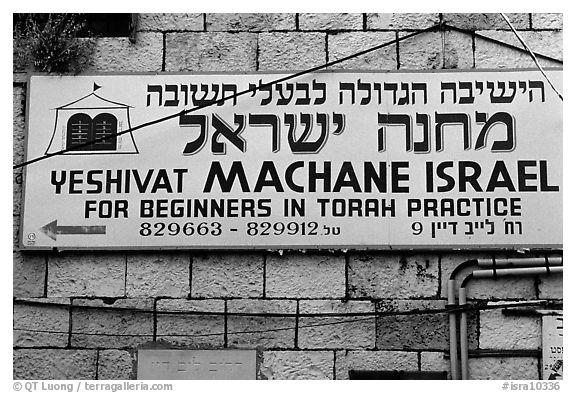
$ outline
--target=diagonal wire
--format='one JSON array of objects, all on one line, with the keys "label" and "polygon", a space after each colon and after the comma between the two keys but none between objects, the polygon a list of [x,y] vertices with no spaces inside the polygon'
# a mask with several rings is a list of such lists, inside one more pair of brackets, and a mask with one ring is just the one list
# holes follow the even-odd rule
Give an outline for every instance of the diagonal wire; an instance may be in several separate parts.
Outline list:
[{"label": "diagonal wire", "polygon": [[519,34],[505,13],[500,13],[500,14],[509,26],[515,35],[522,44],[526,50],[531,55],[532,59],[538,68],[553,90],[557,94],[559,98],[563,101],[563,96],[556,88],[543,69],[540,64],[534,53],[528,45]]},{"label": "diagonal wire", "polygon": [[[357,316],[352,320],[342,320],[302,325],[298,325],[298,329],[327,326],[368,321],[373,321],[375,316],[381,317],[403,315],[418,315],[435,314],[464,311],[513,308],[540,305],[550,303],[547,301],[533,301],[527,302],[502,304],[484,305],[475,305],[461,306],[447,309],[414,310],[403,312],[358,313],[351,313],[345,314],[341,313],[313,314],[309,316],[324,317],[330,317]],[[154,336],[154,334],[132,334],[122,333],[114,334],[110,333],[78,332],[73,332],[53,330],[14,328],[15,331],[19,331],[39,333],[66,334],[90,336],[119,337],[139,337]],[[292,330],[296,327],[281,327],[277,328],[255,330],[226,332],[226,334],[246,334],[263,333]],[[201,337],[218,336],[224,334],[224,332],[216,333],[186,334],[156,334],[155,337]],[[295,317],[297,314],[256,314],[238,313],[235,315],[246,316],[273,316]],[[200,314],[197,312],[176,312],[180,314],[205,315],[220,315],[220,313],[214,312]],[[40,303],[38,304],[57,306],[71,306],[69,305],[46,303]],[[366,318],[358,318],[358,316],[371,316]],[[107,307],[101,307],[105,310],[111,310]],[[307,314],[300,314],[299,317]],[[148,310],[140,310],[145,312]]]},{"label": "diagonal wire", "polygon": [[141,124],[118,133],[104,136],[85,143],[42,156],[14,165],[13,170],[59,155],[63,155],[67,152],[89,146],[95,143],[103,141],[156,124],[215,105],[219,105],[227,101],[261,89],[270,87],[276,84],[302,76],[306,74],[315,72],[331,66],[380,49],[428,32],[433,31],[442,27],[444,23],[439,23],[430,27],[384,43],[336,60],[280,78],[271,81],[217,100],[188,109],[180,111],[152,121]]}]

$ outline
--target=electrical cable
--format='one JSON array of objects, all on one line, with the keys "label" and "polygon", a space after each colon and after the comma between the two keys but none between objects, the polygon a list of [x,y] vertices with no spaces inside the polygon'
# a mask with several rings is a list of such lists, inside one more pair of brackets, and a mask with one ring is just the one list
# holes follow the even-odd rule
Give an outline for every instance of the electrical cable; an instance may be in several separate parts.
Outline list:
[{"label": "electrical cable", "polygon": [[[420,315],[458,312],[465,309],[469,311],[477,310],[500,309],[504,309],[520,307],[534,306],[551,303],[547,300],[517,303],[485,305],[470,305],[463,307],[457,307],[446,309],[412,310],[408,312],[354,313],[344,314],[340,313],[324,314],[310,314],[311,316],[322,317],[335,317],[369,315],[373,317],[367,318],[357,318],[353,320],[344,320],[303,325],[298,324],[298,329],[327,326],[334,325],[367,321],[373,321],[375,316],[383,317],[401,315]],[[264,333],[289,330],[295,329],[295,327],[278,328],[246,331],[240,331],[196,334],[131,334],[121,333],[117,334],[105,333],[89,333],[34,329],[18,328],[14,328],[15,331],[20,331],[40,333],[63,334],[81,335],[88,336],[123,337],[202,337],[236,334],[247,334]],[[221,313],[213,312],[208,313],[190,312],[178,312],[176,313],[187,315],[200,315],[223,316]],[[233,314],[229,313],[224,315],[233,316],[248,316],[255,317],[269,316],[272,314],[255,314],[239,313]],[[290,317],[295,318],[297,314],[273,314],[277,316]],[[45,305],[52,305],[57,306],[62,304],[44,303],[38,303]],[[111,310],[107,307],[102,307],[103,310]],[[117,310],[127,310],[122,307]],[[157,312],[157,314],[162,314],[167,312]],[[300,313],[299,318],[304,317]],[[149,310],[140,310],[146,312]]]},{"label": "electrical cable", "polygon": [[259,317],[284,318],[306,318],[353,317],[373,316],[377,317],[437,314],[466,311],[483,310],[506,307],[514,307],[537,306],[545,305],[551,303],[549,300],[540,300],[509,304],[476,306],[472,305],[437,309],[415,309],[404,311],[389,311],[338,313],[256,313],[234,312],[204,311],[186,311],[156,310],[131,308],[96,306],[89,306],[53,303],[37,302],[17,299],[13,301],[15,305],[20,305],[46,307],[59,307],[70,308],[74,310],[118,311],[160,315],[185,315],[208,316]]},{"label": "electrical cable", "polygon": [[534,53],[528,45],[522,38],[514,27],[509,19],[504,13],[500,13],[500,14],[509,26],[515,35],[529,53],[537,67],[540,71],[558,97],[563,101],[563,96],[556,88],[543,69],[539,63]]},{"label": "electrical cable", "polygon": [[[530,49],[523,49],[513,45],[497,40],[477,34],[473,31],[463,29],[441,22],[430,27],[387,42],[330,62],[277,79],[208,103],[188,109],[183,110],[164,117],[141,124],[123,131],[94,139],[85,143],[76,145],[72,147],[31,159],[12,166],[14,170],[58,155],[62,155],[70,151],[83,148],[99,142],[105,141],[122,135],[131,132],[153,125],[193,112],[215,105],[220,105],[229,100],[264,88],[271,87],[276,84],[327,68],[331,66],[366,54],[400,42],[419,35],[425,33],[439,29],[444,29],[456,31],[475,36],[518,50],[527,52],[534,56]],[[540,57],[563,64],[561,60],[555,59],[545,55],[537,54]],[[552,85],[555,92],[562,98]],[[544,71],[539,67],[542,72]]]},{"label": "electrical cable", "polygon": [[208,107],[221,104],[229,100],[267,87],[271,87],[276,84],[327,68],[331,66],[380,49],[385,47],[436,29],[444,25],[440,23],[427,28],[367,49],[342,58],[283,77],[274,80],[254,87],[211,102],[165,116],[139,125],[117,133],[108,135],[94,139],[91,141],[52,153],[29,160],[13,166],[13,170],[59,155],[63,155],[67,152],[89,146],[95,143],[108,140],[122,135],[131,132],[175,118],[185,114],[191,113]]}]

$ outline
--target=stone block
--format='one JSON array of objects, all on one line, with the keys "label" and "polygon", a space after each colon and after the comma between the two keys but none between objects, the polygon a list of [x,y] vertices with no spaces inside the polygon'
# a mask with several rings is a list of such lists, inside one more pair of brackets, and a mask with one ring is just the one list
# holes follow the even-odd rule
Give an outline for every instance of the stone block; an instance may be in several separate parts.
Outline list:
[{"label": "stone block", "polygon": [[563,275],[558,274],[547,277],[543,276],[537,280],[539,293],[538,296],[539,299],[563,299]]},{"label": "stone block", "polygon": [[451,379],[451,371],[450,360],[444,357],[444,352],[421,352],[420,357],[421,371],[444,372],[442,371],[447,372],[447,379]]},{"label": "stone block", "polygon": [[[536,292],[534,282],[534,277],[528,276],[522,277],[507,277],[496,279],[474,279],[469,282],[466,287],[468,299],[536,299]],[[456,267],[467,260],[482,258],[491,258],[494,254],[474,253],[462,253],[443,254],[441,257],[441,268],[442,272],[441,277],[442,286],[441,291],[441,297],[447,298],[447,285],[451,274]],[[456,290],[459,290],[462,279],[476,269],[472,268],[468,268],[460,273],[456,278]],[[506,255],[503,254],[497,254],[493,257],[505,259]]]},{"label": "stone block", "polygon": [[259,379],[278,380],[329,380],[333,379],[334,355],[333,351],[263,351],[263,360],[260,367]]},{"label": "stone block", "polygon": [[[284,348],[282,349],[294,348],[295,344],[296,326],[296,317],[266,317],[234,316],[230,315],[228,318],[227,330],[229,347],[266,348]],[[296,314],[296,301],[284,300],[269,300],[244,299],[240,300],[230,300],[228,303],[227,312],[232,313],[269,313]],[[256,333],[247,333],[252,331]]]},{"label": "stone block", "polygon": [[440,22],[440,14],[436,13],[367,13],[367,29],[404,30],[419,30],[428,28]]},{"label": "stone block", "polygon": [[126,296],[131,298],[170,297],[186,297],[190,292],[190,258],[187,254],[181,253],[140,253],[128,255],[127,260],[126,291]]},{"label": "stone block", "polygon": [[[377,46],[387,42],[394,41],[397,35],[393,32],[347,32],[328,36],[328,49],[329,61],[334,61]],[[397,69],[397,58],[396,45],[395,43],[388,46],[348,60],[336,64],[330,67],[334,69],[344,69],[393,70]]]},{"label": "stone block", "polygon": [[111,304],[99,299],[90,300],[86,299],[74,299],[72,314],[72,332],[71,343],[72,347],[93,348],[130,348],[153,340],[154,321],[153,314],[153,299],[119,299]]},{"label": "stone block", "polygon": [[336,351],[336,379],[341,380],[345,380],[349,379],[349,370],[395,371],[418,371],[418,356],[417,352],[388,351]]},{"label": "stone block", "polygon": [[13,337],[13,343],[14,347],[66,347],[68,344],[70,317],[70,311],[69,306],[71,303],[69,299],[59,299],[29,298],[17,300],[38,303],[42,304],[26,304],[18,303],[14,304],[13,321],[14,332]]},{"label": "stone block", "polygon": [[91,350],[42,349],[18,349],[13,351],[13,378],[27,380],[73,380],[95,379],[96,375],[97,350]]},{"label": "stone block", "polygon": [[[502,309],[480,310],[480,324],[479,345],[481,349],[539,349],[541,346],[541,318],[537,316],[507,316],[502,314]],[[511,302],[495,302],[488,305],[505,303],[508,304]]]},{"label": "stone block", "polygon": [[446,31],[444,34],[444,63],[443,68],[448,69],[471,69],[474,65],[473,40],[471,36],[466,34],[454,31]]},{"label": "stone block", "polygon": [[439,283],[439,257],[435,255],[414,255],[402,256],[398,254],[378,253],[354,253],[349,256],[348,279],[349,296],[353,298],[408,298],[437,296]]},{"label": "stone block", "polygon": [[138,31],[202,31],[204,28],[204,17],[202,13],[140,13],[138,16]]},{"label": "stone block", "polygon": [[295,14],[281,13],[208,13],[206,16],[206,31],[246,31],[255,32],[281,30],[292,30],[296,28]]},{"label": "stone block", "polygon": [[[398,350],[447,350],[449,346],[449,318],[446,312],[415,315],[394,315],[377,317],[376,338],[377,349]],[[377,303],[377,312],[408,312],[414,310],[443,310],[447,302],[436,300],[388,300]],[[478,338],[476,332],[476,318],[474,313],[468,313],[468,328],[469,348],[478,348]]]},{"label": "stone block", "polygon": [[225,301],[213,299],[202,300],[166,299],[157,301],[157,340],[194,348],[218,348],[224,346],[224,332],[225,328],[224,315],[199,315],[187,314],[187,312],[212,312],[223,313],[225,309]]},{"label": "stone block", "polygon": [[279,32],[275,33],[261,33],[259,36],[259,53],[258,62],[260,71],[268,71],[275,70],[290,71],[303,70],[324,64],[326,60],[326,37],[324,33],[319,33],[311,32],[307,33],[299,32]]},{"label": "stone block", "polygon": [[113,253],[94,253],[89,254],[81,253],[64,253],[48,257],[48,280],[47,289],[48,297],[125,297],[125,285],[126,259],[125,255]]},{"label": "stone block", "polygon": [[[509,30],[510,28],[500,13],[443,13],[443,20],[449,25],[469,30],[485,30],[502,29]],[[506,14],[513,26],[517,29],[529,29],[530,27],[529,13],[506,13]]]},{"label": "stone block", "polygon": [[201,256],[193,256],[192,263],[192,297],[211,298],[211,297],[228,298],[238,297],[247,298],[263,297],[264,278],[263,274],[264,266],[264,255],[249,253],[212,253]]},{"label": "stone block", "polygon": [[170,33],[166,34],[166,55],[165,66],[167,71],[252,71],[256,70],[257,44],[257,34],[251,33]]},{"label": "stone block", "polygon": [[469,377],[473,380],[539,380],[539,373],[538,358],[532,358],[521,357],[513,358],[484,358],[475,358],[469,360]]},{"label": "stone block", "polygon": [[[26,88],[23,86],[13,86],[13,129],[12,133],[13,143],[13,165],[24,161],[25,127],[25,122]],[[14,214],[18,214],[15,211]]]},{"label": "stone block", "polygon": [[563,30],[563,13],[532,13],[532,28],[536,30],[539,29],[550,29]]},{"label": "stone block", "polygon": [[13,252],[13,297],[40,297],[44,296],[45,290],[46,266],[46,257],[41,254],[32,254],[17,252]]},{"label": "stone block", "polygon": [[138,33],[136,39],[136,43],[131,43],[128,37],[108,37],[96,39],[91,63],[88,67],[87,71],[125,72],[162,71],[163,45],[163,33]]},{"label": "stone block", "polygon": [[[501,41],[522,49],[522,45],[518,40],[514,33],[507,31],[485,31],[476,37],[475,42],[475,60],[476,68],[535,68],[536,66],[529,54],[520,50],[507,47],[500,44],[482,39],[481,35],[500,41]],[[529,45],[533,52],[551,57],[559,60],[563,60],[563,47],[562,32],[554,31],[526,31],[520,33],[525,42]],[[554,61],[538,58],[539,62],[542,67],[562,67],[562,64]]]},{"label": "stone block", "polygon": [[299,16],[299,30],[363,30],[363,14],[359,13],[301,13]]},{"label": "stone block", "polygon": [[126,380],[135,379],[135,356],[130,353],[130,352],[122,350],[100,350],[98,358],[98,380]]},{"label": "stone block", "polygon": [[[375,347],[375,321],[373,316],[328,317],[316,316],[312,317],[300,316],[298,323],[298,347],[305,349],[359,349]],[[305,300],[300,302],[299,314],[351,313],[371,313],[375,311],[374,304],[368,301],[355,301],[343,302],[335,300]]]},{"label": "stone block", "polygon": [[[399,61],[401,69],[410,69],[425,70],[449,68],[451,69],[462,68],[472,68],[473,64],[473,47],[471,37],[465,34],[451,31],[443,32],[435,31],[409,38],[399,43]],[[408,33],[401,33],[400,37],[406,36]]]},{"label": "stone block", "polygon": [[282,255],[268,255],[266,262],[266,297],[277,298],[343,298],[345,294],[345,257],[329,254],[314,254],[290,253]]}]

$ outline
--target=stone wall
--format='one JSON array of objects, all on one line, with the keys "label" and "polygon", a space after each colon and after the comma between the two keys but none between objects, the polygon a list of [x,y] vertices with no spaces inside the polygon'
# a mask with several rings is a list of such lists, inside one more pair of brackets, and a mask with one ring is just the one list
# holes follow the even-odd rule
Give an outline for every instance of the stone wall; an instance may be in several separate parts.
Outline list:
[{"label": "stone wall", "polygon": [[[453,269],[463,261],[492,254],[457,252],[402,253],[398,252],[131,252],[104,252],[20,253],[17,242],[21,207],[21,171],[14,171],[14,235],[14,379],[135,379],[137,349],[143,347],[206,348],[258,348],[258,378],[263,379],[347,379],[350,368],[419,371],[449,371],[447,314],[330,318],[298,316],[311,313],[345,313],[444,308],[446,301],[446,282]],[[348,69],[411,70],[535,67],[526,53],[481,37],[485,36],[517,47],[521,46],[499,14],[140,14],[135,44],[127,38],[99,38],[90,70],[96,72],[176,72],[301,70],[326,63],[441,22],[475,32],[471,34],[450,30],[430,32],[332,67]],[[472,312],[469,325],[469,350],[523,350],[525,354],[471,358],[471,378],[539,379],[540,322],[539,318],[503,316],[499,309]],[[562,301],[562,277],[533,277],[471,282],[470,296],[477,304],[543,299]],[[562,53],[562,14],[509,14],[512,22],[535,51],[548,57],[540,60],[543,66],[561,67]],[[26,84],[24,74],[15,73],[13,87],[14,163],[23,161]],[[233,312],[290,313],[296,317],[237,317]],[[165,313],[166,311],[221,311],[215,316]],[[258,333],[238,334],[246,329]],[[349,323],[332,324],[345,318]]]}]

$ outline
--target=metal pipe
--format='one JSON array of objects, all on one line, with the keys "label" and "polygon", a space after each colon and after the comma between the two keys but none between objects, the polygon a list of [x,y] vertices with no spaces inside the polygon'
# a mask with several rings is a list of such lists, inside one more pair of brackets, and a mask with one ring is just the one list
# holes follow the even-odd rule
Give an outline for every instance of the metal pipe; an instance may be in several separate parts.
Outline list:
[{"label": "metal pipe", "polygon": [[474,278],[492,278],[508,276],[527,275],[551,274],[556,273],[562,273],[563,267],[561,266],[549,266],[545,267],[537,267],[515,268],[509,268],[490,270],[477,270],[472,273]]},{"label": "metal pipe", "polygon": [[539,257],[537,258],[481,258],[477,259],[478,266],[482,268],[491,268],[497,266],[498,268],[507,266],[510,267],[533,266],[546,266],[547,263],[550,266],[561,266],[563,263],[563,257]]},{"label": "metal pipe", "polygon": [[[458,337],[457,318],[459,313],[453,311],[449,313],[449,347],[450,353],[451,375],[451,379],[455,380],[459,379],[458,348]],[[478,263],[476,259],[468,260],[458,265],[452,272],[448,281],[447,287],[448,299],[448,307],[453,307],[457,305],[456,298],[456,279],[459,273],[464,270],[473,267],[477,267]]]},{"label": "metal pipe", "polygon": [[[459,379],[458,356],[458,349],[457,326],[457,317],[455,312],[449,312],[449,347],[450,353],[451,375],[451,379],[454,380]],[[450,279],[448,282],[448,306],[456,306],[456,301],[455,289],[456,284],[454,279]]]},{"label": "metal pipe", "polygon": [[[459,292],[459,305],[464,306],[466,305],[466,284],[473,278],[491,278],[520,275],[534,275],[562,273],[564,267],[560,266],[550,266],[549,265],[541,267],[512,268],[504,269],[498,269],[478,270],[474,271],[463,279]],[[460,322],[460,340],[461,362],[461,371],[463,380],[468,379],[468,365],[467,324],[467,315],[466,311],[462,311]]]},{"label": "metal pipe", "polygon": [[[461,380],[468,380],[468,361],[467,324],[467,313],[463,311],[460,317],[460,345],[461,373]],[[464,306],[467,304],[466,298],[466,287],[461,287],[459,291],[459,305]]]}]

